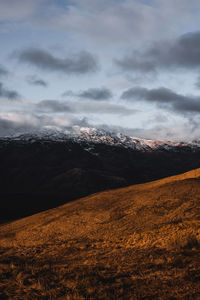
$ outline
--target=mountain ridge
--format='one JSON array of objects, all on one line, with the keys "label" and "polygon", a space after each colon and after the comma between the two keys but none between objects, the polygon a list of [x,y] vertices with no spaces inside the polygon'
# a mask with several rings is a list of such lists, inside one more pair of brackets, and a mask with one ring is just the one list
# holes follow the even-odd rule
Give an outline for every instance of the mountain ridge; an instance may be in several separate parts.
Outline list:
[{"label": "mountain ridge", "polygon": [[[126,186],[134,184],[147,182],[184,172],[200,167],[200,147],[197,145],[189,145],[184,143],[169,145],[151,147],[143,140],[132,140],[128,137],[104,132],[86,128],[81,129],[82,135],[80,136],[79,128],[76,128],[76,132],[72,137],[56,131],[55,136],[48,130],[45,137],[44,133],[35,136],[28,134],[24,136],[12,137],[0,139],[0,163],[1,167],[0,174],[0,196],[2,200],[0,203],[0,222],[21,217],[63,204],[67,201],[71,201],[99,191]],[[137,141],[139,146],[136,148]]]},{"label": "mountain ridge", "polygon": [[[71,140],[75,142],[87,142],[90,144],[94,143],[97,144],[104,144],[129,148],[140,151],[149,151],[158,150],[173,151],[177,151],[182,148],[187,147],[195,151],[195,150],[200,148],[200,144],[198,141],[186,142],[181,141],[179,142],[166,141],[158,140],[144,139],[126,135],[119,132],[113,132],[102,129],[93,128],[89,127],[83,127],[75,126],[70,129],[66,130],[51,129],[44,129],[44,130],[21,134],[16,134],[12,136],[2,137],[0,139],[6,141],[10,141],[15,140],[27,142],[42,141],[53,141],[66,142],[67,140]],[[87,150],[90,151],[90,149]]]}]

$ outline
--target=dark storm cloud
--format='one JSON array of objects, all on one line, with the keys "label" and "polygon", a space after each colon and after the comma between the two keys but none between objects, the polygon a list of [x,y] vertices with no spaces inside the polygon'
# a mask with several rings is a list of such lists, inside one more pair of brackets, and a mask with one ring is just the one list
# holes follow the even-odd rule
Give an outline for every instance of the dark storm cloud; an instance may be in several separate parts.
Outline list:
[{"label": "dark storm cloud", "polygon": [[27,78],[27,82],[32,85],[47,87],[48,85],[48,83],[44,80],[40,78],[38,78],[34,76],[28,76]]},{"label": "dark storm cloud", "polygon": [[0,67],[0,77],[8,75],[9,73],[1,64]]},{"label": "dark storm cloud", "polygon": [[166,69],[166,70],[178,68],[193,69],[200,69],[200,31],[185,34],[176,39],[172,41],[162,41],[154,43],[151,47],[144,51],[133,51],[131,56],[126,56],[122,59],[115,60],[116,64],[123,70],[130,71],[151,72],[155,71],[159,69]]},{"label": "dark storm cloud", "polygon": [[71,112],[72,110],[67,104],[56,100],[42,100],[44,101],[40,101],[37,105],[37,109],[46,111],[51,112]]},{"label": "dark storm cloud", "polygon": [[13,90],[10,90],[4,87],[3,83],[0,82],[0,97],[2,98],[6,98],[10,100],[16,100],[21,97],[19,96],[21,95],[17,94],[19,93]]},{"label": "dark storm cloud", "polygon": [[150,89],[139,87],[135,87],[137,88],[132,88],[126,91],[121,95],[121,99],[125,99],[131,101],[131,102],[135,102],[139,100],[151,103],[155,103],[158,107],[166,108],[170,110],[178,112],[182,114],[188,114],[186,113],[195,114],[200,113],[200,97],[183,95],[177,93],[169,89],[163,87],[155,89]]},{"label": "dark storm cloud", "polygon": [[112,94],[110,90],[106,88],[91,88],[89,89],[88,89],[79,93],[78,95],[80,98],[84,98],[94,100],[107,100],[111,98],[112,96]]},{"label": "dark storm cloud", "polygon": [[69,74],[81,74],[98,71],[98,64],[96,58],[90,53],[85,51],[67,58],[60,58],[56,57],[49,52],[41,49],[34,48],[30,48],[13,54],[17,57],[20,62],[28,63],[33,65],[43,70],[57,71]]}]

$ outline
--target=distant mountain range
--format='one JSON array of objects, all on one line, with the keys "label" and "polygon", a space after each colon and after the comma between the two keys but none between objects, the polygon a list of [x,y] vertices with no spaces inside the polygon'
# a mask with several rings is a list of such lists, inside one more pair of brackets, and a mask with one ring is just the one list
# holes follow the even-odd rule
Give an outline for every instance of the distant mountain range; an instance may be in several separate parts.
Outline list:
[{"label": "distant mountain range", "polygon": [[198,141],[186,142],[179,142],[163,141],[147,139],[143,139],[125,135],[119,132],[111,132],[101,129],[85,127],[74,126],[69,129],[64,131],[52,129],[47,129],[39,131],[17,135],[10,136],[2,138],[2,140],[7,141],[11,141],[16,140],[26,142],[42,141],[46,142],[49,141],[60,142],[73,141],[79,143],[100,144],[104,144],[114,146],[118,146],[132,149],[142,151],[164,150],[171,151],[178,151],[179,149],[188,148],[195,150],[199,148],[200,144]]},{"label": "distant mountain range", "polygon": [[113,133],[103,130],[75,126],[72,130],[62,132],[58,130],[47,129],[42,131],[0,138],[0,198],[1,196],[0,209],[1,213],[0,220],[4,221],[15,218],[32,214],[39,211],[57,206],[84,196],[104,190],[126,186],[133,184],[142,183],[158,179],[188,171],[200,167],[200,145],[197,141],[189,143],[183,142],[176,142],[156,141],[131,137],[117,133]]}]

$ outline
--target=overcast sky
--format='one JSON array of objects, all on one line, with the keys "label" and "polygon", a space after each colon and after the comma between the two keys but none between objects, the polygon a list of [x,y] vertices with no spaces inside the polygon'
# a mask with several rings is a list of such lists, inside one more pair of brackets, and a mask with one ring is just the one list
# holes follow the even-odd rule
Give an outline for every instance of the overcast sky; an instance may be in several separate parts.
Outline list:
[{"label": "overcast sky", "polygon": [[56,0],[55,0],[0,0],[0,37],[1,41],[0,62],[0,136],[45,128],[59,128],[64,130],[74,125],[83,126],[98,126],[112,130],[116,130],[135,136],[146,138],[174,140],[189,140],[200,138],[200,0]]}]

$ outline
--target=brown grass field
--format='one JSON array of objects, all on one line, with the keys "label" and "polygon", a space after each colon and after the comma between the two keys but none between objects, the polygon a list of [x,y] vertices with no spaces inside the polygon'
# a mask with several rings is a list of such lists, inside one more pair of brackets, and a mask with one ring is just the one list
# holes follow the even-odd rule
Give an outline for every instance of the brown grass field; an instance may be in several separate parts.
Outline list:
[{"label": "brown grass field", "polygon": [[200,168],[183,174],[148,183],[107,191],[92,195],[53,209],[7,224],[1,225],[0,230],[0,299],[33,299],[157,299],[200,299]]}]

